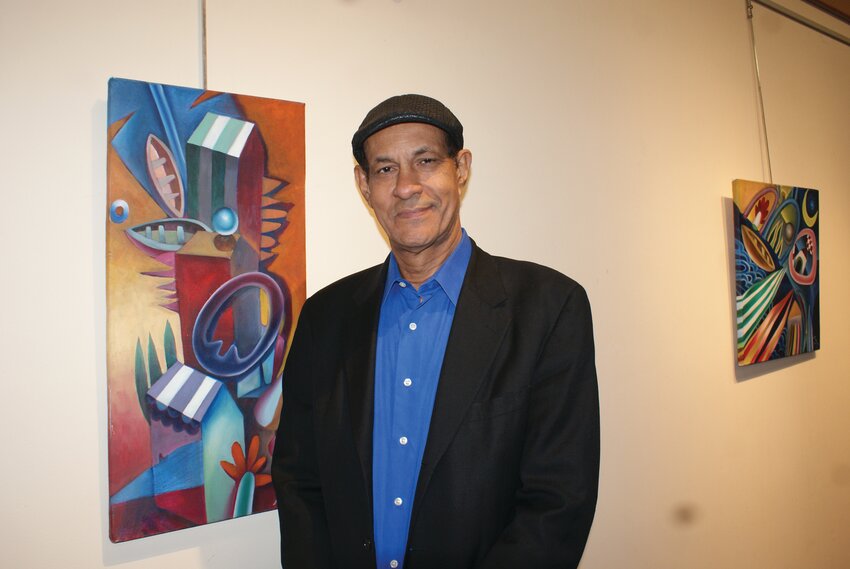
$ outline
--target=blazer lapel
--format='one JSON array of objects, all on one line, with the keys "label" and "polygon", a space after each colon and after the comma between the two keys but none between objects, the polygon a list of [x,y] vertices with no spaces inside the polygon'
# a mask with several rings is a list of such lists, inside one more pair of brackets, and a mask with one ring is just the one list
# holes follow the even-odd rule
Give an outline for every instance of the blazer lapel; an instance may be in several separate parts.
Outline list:
[{"label": "blazer lapel", "polygon": [[510,322],[510,318],[503,306],[506,296],[496,264],[492,257],[473,244],[473,252],[458,302],[444,358],[425,450],[415,494],[412,525],[415,520],[417,506],[423,496],[435,468],[454,436],[475,396],[489,366],[496,354]]},{"label": "blazer lapel", "polygon": [[345,376],[352,430],[360,461],[367,494],[371,505],[372,487],[372,445],[375,355],[378,323],[381,299],[388,266],[386,262],[382,266],[374,267],[359,290],[353,296],[353,309],[349,315],[345,328],[346,337],[343,343],[345,347]]}]

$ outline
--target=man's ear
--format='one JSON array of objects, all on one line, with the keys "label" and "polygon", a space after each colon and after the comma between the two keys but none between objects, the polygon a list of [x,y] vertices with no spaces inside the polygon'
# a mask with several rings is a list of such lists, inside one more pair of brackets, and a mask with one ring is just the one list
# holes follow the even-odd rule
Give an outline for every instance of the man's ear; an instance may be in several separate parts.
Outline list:
[{"label": "man's ear", "polygon": [[457,181],[459,186],[465,185],[469,177],[472,159],[471,151],[467,149],[461,149],[458,153],[455,159],[457,167],[456,170]]},{"label": "man's ear", "polygon": [[368,175],[359,164],[354,167],[355,182],[363,198],[371,207],[369,183]]}]

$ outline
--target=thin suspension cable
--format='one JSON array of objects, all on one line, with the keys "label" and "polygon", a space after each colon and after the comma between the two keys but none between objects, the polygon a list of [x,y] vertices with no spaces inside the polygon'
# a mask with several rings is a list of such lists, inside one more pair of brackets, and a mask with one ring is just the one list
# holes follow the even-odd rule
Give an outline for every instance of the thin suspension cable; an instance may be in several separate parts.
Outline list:
[{"label": "thin suspension cable", "polygon": [[752,1],[788,18],[808,28],[833,39],[845,45],[850,46],[850,38],[839,33],[801,15],[777,3],[770,0],[752,0]]},{"label": "thin suspension cable", "polygon": [[207,23],[206,12],[207,4],[206,0],[201,0],[201,44],[202,76],[202,86],[205,91],[207,88],[207,78],[208,74],[207,67]]},{"label": "thin suspension cable", "polygon": [[769,146],[769,142],[761,81],[753,21],[753,5],[751,0],[746,0],[747,11],[752,49],[753,58],[756,74],[759,108],[761,117],[762,127],[764,134],[764,140],[767,163],[768,175],[768,183],[773,184],[772,170]]}]

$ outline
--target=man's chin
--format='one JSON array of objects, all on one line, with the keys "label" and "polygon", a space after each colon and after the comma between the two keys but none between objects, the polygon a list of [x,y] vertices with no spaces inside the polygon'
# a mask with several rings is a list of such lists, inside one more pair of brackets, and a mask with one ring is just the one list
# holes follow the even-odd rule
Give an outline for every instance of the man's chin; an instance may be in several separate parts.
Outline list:
[{"label": "man's chin", "polygon": [[418,253],[429,248],[434,245],[434,241],[426,239],[405,239],[392,242],[393,249],[396,249],[412,253]]},{"label": "man's chin", "polygon": [[411,232],[401,236],[396,240],[390,240],[393,251],[404,251],[410,253],[417,254],[432,249],[436,250],[453,238],[450,234],[435,234],[431,232],[423,232],[419,233]]}]

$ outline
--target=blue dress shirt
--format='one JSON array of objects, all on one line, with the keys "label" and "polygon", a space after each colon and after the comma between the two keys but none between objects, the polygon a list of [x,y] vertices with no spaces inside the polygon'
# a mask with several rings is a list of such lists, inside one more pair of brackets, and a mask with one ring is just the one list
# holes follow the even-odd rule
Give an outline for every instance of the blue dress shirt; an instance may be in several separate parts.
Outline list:
[{"label": "blue dress shirt", "polygon": [[378,569],[399,569],[403,565],[414,495],[429,428],[432,410],[447,342],[471,252],[471,241],[463,229],[461,242],[434,275],[417,290],[401,277],[395,257],[391,254],[380,314],[376,352],[373,439],[373,490],[374,540]]}]

